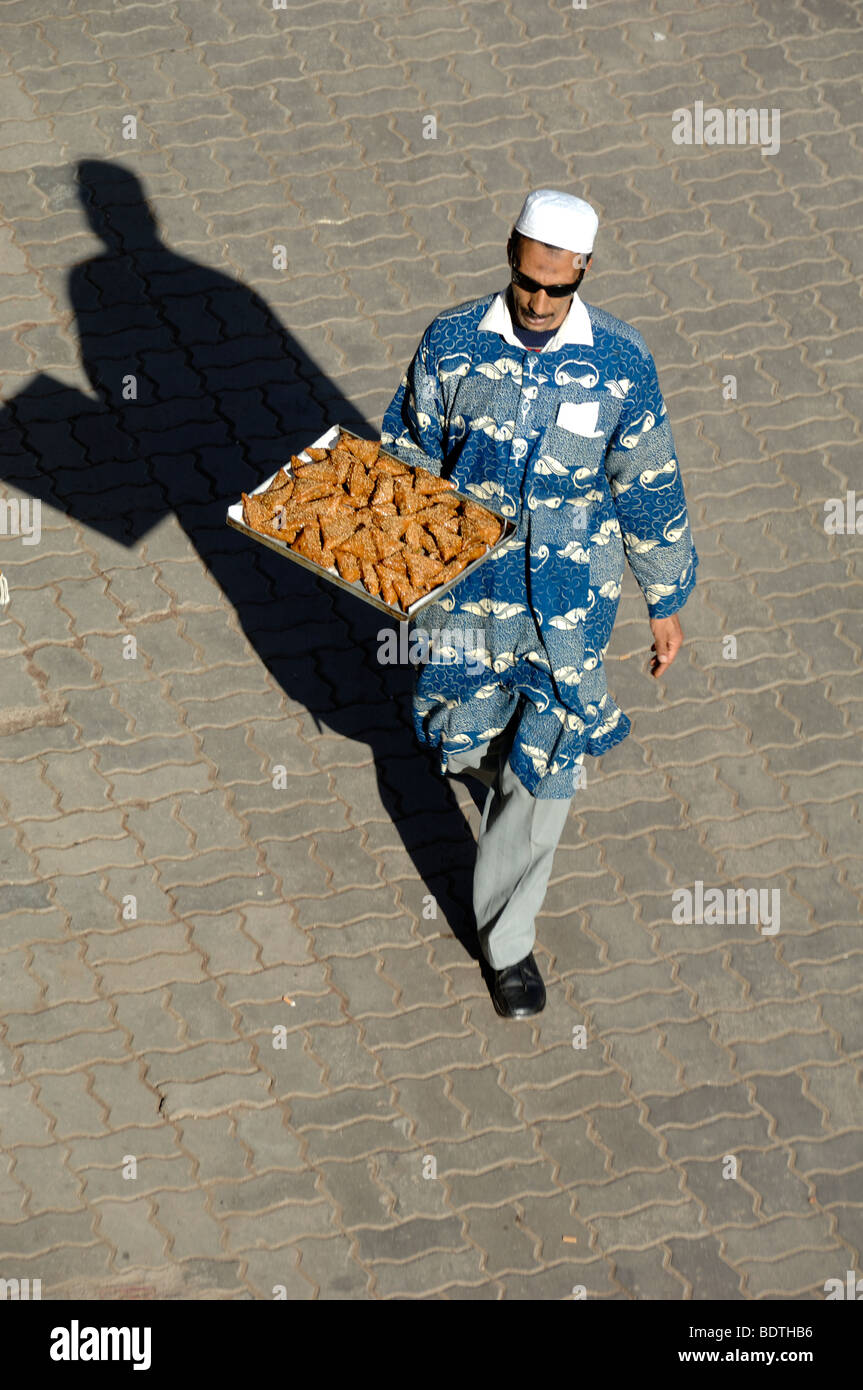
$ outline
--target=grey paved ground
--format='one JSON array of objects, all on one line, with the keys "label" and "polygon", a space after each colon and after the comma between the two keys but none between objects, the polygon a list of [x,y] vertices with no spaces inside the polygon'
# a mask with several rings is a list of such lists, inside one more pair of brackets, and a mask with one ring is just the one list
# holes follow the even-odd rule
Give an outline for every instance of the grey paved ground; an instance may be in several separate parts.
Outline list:
[{"label": "grey paved ground", "polygon": [[[42,499],[42,541],[0,540],[12,600],[1,616],[0,787],[0,1124],[8,1161],[0,1176],[0,1276],[42,1278],[43,1296],[271,1298],[278,1284],[293,1298],[567,1299],[582,1284],[589,1299],[822,1298],[824,1280],[861,1268],[861,892],[861,538],[824,532],[824,501],[855,488],[861,460],[861,10],[840,0],[589,2],[351,0],[273,8],[238,0],[137,3],[0,3],[0,166],[3,362],[1,435],[6,499]],[[442,308],[501,285],[505,235],[528,188],[562,185],[597,205],[603,224],[585,298],[638,325],[654,352],[678,444],[701,561],[699,586],[682,614],[688,647],[663,686],[644,673],[650,638],[643,602],[629,573],[608,664],[612,692],[635,723],[631,739],[590,769],[560,849],[538,935],[550,1005],[536,1024],[499,1021],[470,952],[466,902],[477,815],[465,790],[455,800],[414,749],[407,716],[409,672],[376,664],[376,617],[224,528],[224,506],[335,417],[376,431],[424,325]],[[781,151],[673,144],[671,111],[696,103],[781,110]],[[671,892],[695,884],[780,890],[782,928],[673,924]],[[75,189],[78,161],[91,162],[89,225]]]}]

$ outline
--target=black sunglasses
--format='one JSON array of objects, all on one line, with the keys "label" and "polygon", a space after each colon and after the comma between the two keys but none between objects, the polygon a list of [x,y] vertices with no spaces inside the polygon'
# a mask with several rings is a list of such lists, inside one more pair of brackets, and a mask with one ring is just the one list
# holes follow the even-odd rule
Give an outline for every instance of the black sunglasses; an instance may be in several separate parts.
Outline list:
[{"label": "black sunglasses", "polygon": [[573,294],[581,282],[584,272],[582,271],[577,280],[569,284],[545,285],[539,283],[512,267],[512,282],[519,287],[531,293],[535,293],[542,290],[551,298],[562,298]]}]

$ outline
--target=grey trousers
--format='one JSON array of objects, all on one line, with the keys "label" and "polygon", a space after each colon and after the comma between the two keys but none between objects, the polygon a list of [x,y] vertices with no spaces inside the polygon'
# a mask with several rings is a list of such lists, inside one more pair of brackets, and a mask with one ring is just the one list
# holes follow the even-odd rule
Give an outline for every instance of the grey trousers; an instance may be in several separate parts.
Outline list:
[{"label": "grey trousers", "polygon": [[535,918],[544,900],[556,850],[571,804],[571,799],[538,799],[526,790],[508,763],[513,736],[506,731],[486,745],[450,757],[447,770],[461,779],[465,774],[476,778],[488,788],[481,819],[473,884],[473,904],[481,950],[493,969],[499,970],[520,961],[532,951],[536,939]]}]

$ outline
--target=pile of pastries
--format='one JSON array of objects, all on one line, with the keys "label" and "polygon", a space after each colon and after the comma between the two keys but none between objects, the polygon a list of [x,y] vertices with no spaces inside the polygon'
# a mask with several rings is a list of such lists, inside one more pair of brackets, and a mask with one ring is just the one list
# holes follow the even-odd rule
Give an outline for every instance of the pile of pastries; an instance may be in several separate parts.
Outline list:
[{"label": "pile of pastries", "polygon": [[361,582],[369,593],[406,612],[418,599],[451,580],[500,538],[501,521],[481,505],[455,495],[454,485],[421,467],[411,468],[381,450],[381,441],[366,441],[342,432],[332,448],[308,448],[309,463],[293,455],[290,473],[283,467],[265,493],[242,494],[244,522],[254,530],[287,543],[293,551],[328,570],[334,567],[346,582]]}]

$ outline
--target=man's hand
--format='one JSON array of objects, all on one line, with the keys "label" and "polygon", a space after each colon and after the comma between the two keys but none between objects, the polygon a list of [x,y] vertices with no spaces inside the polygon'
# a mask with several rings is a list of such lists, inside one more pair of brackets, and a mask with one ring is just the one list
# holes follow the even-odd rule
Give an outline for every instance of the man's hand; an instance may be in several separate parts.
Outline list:
[{"label": "man's hand", "polygon": [[676,614],[668,618],[650,619],[650,625],[655,640],[651,649],[654,653],[650,673],[655,678],[667,671],[683,644],[683,633],[679,619]]}]

